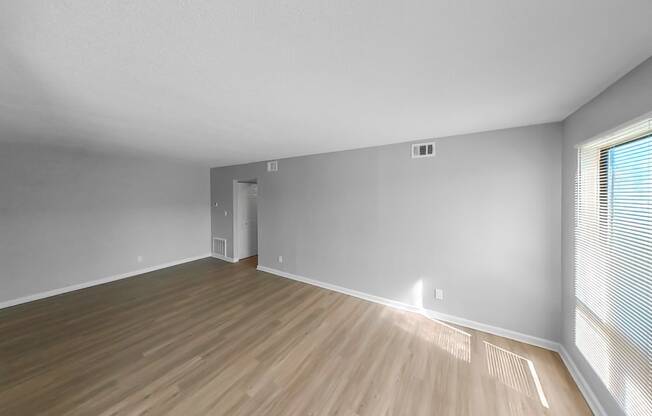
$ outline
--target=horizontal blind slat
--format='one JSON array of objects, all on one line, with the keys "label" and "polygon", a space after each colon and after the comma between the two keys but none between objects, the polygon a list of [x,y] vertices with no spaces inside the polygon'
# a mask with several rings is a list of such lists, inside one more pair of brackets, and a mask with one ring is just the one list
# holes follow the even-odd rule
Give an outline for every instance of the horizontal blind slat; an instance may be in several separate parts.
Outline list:
[{"label": "horizontal blind slat", "polygon": [[652,415],[652,135],[652,120],[643,123],[578,149],[578,169],[576,179],[575,247],[576,345],[628,416]]}]

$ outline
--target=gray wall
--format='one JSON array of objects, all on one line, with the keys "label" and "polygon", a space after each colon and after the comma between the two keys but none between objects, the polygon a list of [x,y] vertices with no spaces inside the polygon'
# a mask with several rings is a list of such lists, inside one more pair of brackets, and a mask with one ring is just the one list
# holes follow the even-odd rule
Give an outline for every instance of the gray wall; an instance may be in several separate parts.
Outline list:
[{"label": "gray wall", "polygon": [[[0,144],[0,302],[179,260],[210,253],[209,172],[207,168],[198,168],[176,163],[56,148],[45,145],[27,145],[16,142]],[[142,262],[137,261],[137,256],[143,256]]]},{"label": "gray wall", "polygon": [[[232,180],[257,178],[259,182],[259,261],[261,265],[390,299],[425,307],[437,311],[555,341],[560,339],[560,238],[561,124],[543,125],[436,139],[436,158],[411,160],[408,143],[279,160],[279,172],[267,174],[264,162],[211,169],[211,200],[221,205],[212,209],[212,236],[228,238],[228,252],[232,257]],[[435,287],[444,289],[444,301],[435,301],[433,294]],[[423,288],[421,296],[414,292],[420,280]],[[278,255],[285,257],[282,265],[277,262]]]},{"label": "gray wall", "polygon": [[564,121],[563,174],[562,190],[563,243],[562,249],[563,267],[563,344],[591,386],[609,415],[625,415],[577,349],[574,344],[574,271],[573,267],[574,247],[573,225],[574,221],[574,183],[577,153],[575,148],[577,144],[652,111],[652,58],[650,58],[570,116]]}]

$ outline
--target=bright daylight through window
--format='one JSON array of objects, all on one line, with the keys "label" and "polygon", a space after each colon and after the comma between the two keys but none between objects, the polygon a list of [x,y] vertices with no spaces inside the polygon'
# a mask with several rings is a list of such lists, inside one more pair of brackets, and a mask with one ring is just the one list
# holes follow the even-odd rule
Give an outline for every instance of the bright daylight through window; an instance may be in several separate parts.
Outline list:
[{"label": "bright daylight through window", "polygon": [[575,259],[575,344],[628,416],[652,416],[652,120],[648,119],[579,148],[576,190]]}]

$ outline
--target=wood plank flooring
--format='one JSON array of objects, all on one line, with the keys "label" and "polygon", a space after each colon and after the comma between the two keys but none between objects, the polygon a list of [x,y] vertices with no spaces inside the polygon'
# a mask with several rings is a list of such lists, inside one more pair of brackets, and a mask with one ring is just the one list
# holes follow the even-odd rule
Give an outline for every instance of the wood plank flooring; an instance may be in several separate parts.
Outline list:
[{"label": "wood plank flooring", "polygon": [[556,353],[488,334],[432,321],[424,317],[256,271],[254,257],[234,265],[210,258],[0,311],[0,415],[27,415],[339,415],[343,416],[424,415],[590,415],[589,409]]}]

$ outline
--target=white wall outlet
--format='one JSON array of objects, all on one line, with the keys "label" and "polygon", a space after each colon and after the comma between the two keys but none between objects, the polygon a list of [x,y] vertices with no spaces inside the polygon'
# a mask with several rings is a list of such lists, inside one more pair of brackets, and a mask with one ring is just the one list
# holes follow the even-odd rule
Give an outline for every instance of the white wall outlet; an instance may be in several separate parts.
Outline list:
[{"label": "white wall outlet", "polygon": [[137,256],[137,261],[138,263],[142,263],[143,259],[143,256]]},{"label": "white wall outlet", "polygon": [[278,261],[279,263],[283,263],[283,256],[278,256]]},{"label": "white wall outlet", "polygon": [[435,299],[438,300],[443,300],[444,296],[443,289],[435,289]]}]

